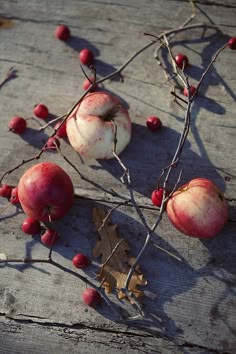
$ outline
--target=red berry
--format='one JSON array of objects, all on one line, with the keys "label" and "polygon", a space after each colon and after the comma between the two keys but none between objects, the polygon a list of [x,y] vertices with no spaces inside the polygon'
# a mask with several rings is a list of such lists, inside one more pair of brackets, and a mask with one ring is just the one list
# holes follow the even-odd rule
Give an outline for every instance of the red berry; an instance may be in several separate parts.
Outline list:
[{"label": "red berry", "polygon": [[[61,122],[59,122],[55,125],[54,129],[57,130],[56,135],[57,137],[62,138],[67,137],[66,124],[66,123],[65,121],[62,125],[61,124]],[[61,127],[59,129],[60,124],[61,125]]]},{"label": "red berry", "polygon": [[81,50],[79,54],[79,59],[82,64],[89,66],[92,64],[93,64],[94,60],[94,56],[92,52],[88,49],[86,48],[82,50]]},{"label": "red berry", "polygon": [[9,130],[16,134],[20,134],[24,132],[26,128],[27,124],[26,125],[26,120],[24,118],[17,116],[11,119],[8,125]]},{"label": "red berry", "polygon": [[91,307],[93,307],[97,305],[101,298],[101,296],[99,292],[96,289],[92,288],[88,288],[83,292],[82,299],[83,297],[83,302],[87,305]]},{"label": "red berry", "polygon": [[12,204],[16,204],[19,203],[18,192],[18,187],[16,187],[12,189],[11,194],[10,201]]},{"label": "red berry", "polygon": [[233,50],[236,50],[236,37],[233,37],[229,39],[228,44],[229,48]]},{"label": "red berry", "polygon": [[46,144],[46,148],[52,150],[56,150],[58,146],[59,148],[60,146],[60,140],[55,136],[51,137],[50,137],[47,142]]},{"label": "red berry", "polygon": [[39,221],[34,219],[30,217],[27,217],[23,222],[21,227],[23,232],[24,232],[31,235],[38,234],[41,230],[40,222]]},{"label": "red berry", "polygon": [[58,234],[55,230],[51,229],[47,229],[44,233],[45,234],[41,235],[41,242],[46,246],[50,247],[55,243],[57,242],[59,238]]},{"label": "red berry", "polygon": [[80,269],[87,267],[89,264],[89,260],[87,256],[83,254],[77,254],[73,257],[72,261],[73,265],[77,268],[82,268]]},{"label": "red berry", "polygon": [[188,66],[189,62],[188,57],[186,55],[182,54],[177,54],[175,58],[176,64],[182,71],[184,69]]},{"label": "red berry", "polygon": [[146,123],[147,127],[152,131],[155,131],[159,129],[162,125],[161,121],[158,117],[154,116],[151,116],[147,118]]},{"label": "red berry", "polygon": [[[83,82],[83,89],[86,91],[91,85],[91,81],[92,83],[94,82],[94,78],[92,77],[88,79],[86,78]],[[96,83],[90,90],[91,92],[96,90],[97,86]]]},{"label": "red berry", "polygon": [[[195,93],[196,89],[196,87],[192,85],[190,87],[190,97]],[[183,91],[183,93],[187,98],[188,96],[188,89],[185,87]]]},{"label": "red berry", "polygon": [[2,197],[9,198],[11,196],[12,188],[12,187],[6,184],[3,184],[1,188],[0,186],[0,196]]},{"label": "red berry", "polygon": [[46,105],[40,103],[40,104],[35,105],[34,110],[33,110],[36,117],[43,119],[47,118],[49,114],[49,110],[48,110],[47,106],[44,106]]},{"label": "red berry", "polygon": [[162,188],[158,188],[160,189],[157,189],[152,192],[151,199],[153,204],[158,207],[161,207],[162,202],[163,198],[164,189]]},{"label": "red berry", "polygon": [[70,33],[70,29],[65,25],[60,25],[56,28],[55,32],[55,36],[60,40],[65,41],[69,39],[71,35]]}]

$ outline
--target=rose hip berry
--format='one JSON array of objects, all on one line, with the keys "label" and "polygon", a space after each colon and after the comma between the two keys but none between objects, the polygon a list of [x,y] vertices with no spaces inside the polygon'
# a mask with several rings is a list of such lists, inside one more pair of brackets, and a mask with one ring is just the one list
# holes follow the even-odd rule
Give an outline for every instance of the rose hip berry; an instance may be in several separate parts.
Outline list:
[{"label": "rose hip berry", "polygon": [[47,142],[46,145],[46,149],[55,150],[58,148],[56,147],[60,147],[60,141],[55,135],[54,137],[50,137]]},{"label": "rose hip berry", "polygon": [[229,39],[228,44],[229,48],[233,50],[236,50],[236,37],[233,37]]},{"label": "rose hip berry", "polygon": [[79,54],[79,59],[82,64],[89,66],[93,64],[94,60],[94,56],[93,54],[89,49],[85,48],[86,49],[81,50]]},{"label": "rose hip berry", "polygon": [[69,40],[71,36],[70,29],[65,25],[60,25],[56,28],[55,33],[55,35],[57,39],[64,41],[68,40],[68,38]]},{"label": "rose hip berry", "polygon": [[87,256],[83,254],[77,254],[73,257],[72,261],[73,265],[77,268],[86,268],[89,264],[89,260]]},{"label": "rose hip berry", "polygon": [[11,119],[8,125],[9,130],[16,134],[20,134],[24,132],[26,128],[27,124],[25,119],[19,116],[16,116]]},{"label": "rose hip berry", "polygon": [[[85,91],[89,89],[88,88],[92,85],[90,84],[94,82],[94,78],[92,77],[88,79],[86,78],[83,82],[83,88]],[[96,83],[92,88],[91,86],[90,92],[92,92],[96,90],[97,87]]]},{"label": "rose hip berry", "polygon": [[19,203],[18,192],[18,187],[16,187],[12,189],[11,194],[10,201],[12,204],[16,204]]},{"label": "rose hip berry", "polygon": [[[61,122],[59,122],[55,125],[54,129],[57,130],[56,135],[57,137],[62,138],[67,137],[66,124],[66,123],[65,121],[62,125],[61,124]],[[61,125],[61,127],[59,129],[60,124]]]},{"label": "rose hip berry", "polygon": [[50,247],[55,243],[57,242],[59,238],[58,234],[55,230],[51,229],[47,229],[41,236],[41,241],[45,246]]},{"label": "rose hip berry", "polygon": [[83,302],[88,306],[92,307],[96,306],[101,299],[101,295],[100,294],[96,289],[92,288],[88,288],[83,292],[82,296]]},{"label": "rose hip berry", "polygon": [[152,131],[155,131],[159,129],[162,125],[161,121],[158,117],[154,116],[151,116],[147,118],[146,123],[147,127]]},{"label": "rose hip berry", "polygon": [[1,197],[10,198],[12,190],[12,187],[6,184],[3,184],[0,188],[0,195]]},{"label": "rose hip berry", "polygon": [[179,53],[181,54],[176,55],[175,60],[177,66],[182,70],[186,68],[188,66],[189,62],[188,57],[186,55]]},{"label": "rose hip berry", "polygon": [[34,108],[34,110],[33,110],[36,117],[43,119],[47,118],[49,114],[49,111],[46,105],[39,103],[41,104],[37,104]]},{"label": "rose hip berry", "polygon": [[[196,89],[196,87],[192,85],[191,84],[189,91],[190,89],[190,97],[195,93]],[[183,91],[184,96],[188,97],[188,89],[185,87]]]},{"label": "rose hip berry", "polygon": [[34,219],[30,217],[27,217],[23,222],[21,227],[23,232],[27,234],[33,235],[38,234],[41,230],[40,222],[39,221]]},{"label": "rose hip berry", "polygon": [[158,188],[160,189],[156,189],[152,192],[151,197],[152,202],[155,206],[160,207],[161,207],[162,202],[163,198],[164,189],[162,188]]}]

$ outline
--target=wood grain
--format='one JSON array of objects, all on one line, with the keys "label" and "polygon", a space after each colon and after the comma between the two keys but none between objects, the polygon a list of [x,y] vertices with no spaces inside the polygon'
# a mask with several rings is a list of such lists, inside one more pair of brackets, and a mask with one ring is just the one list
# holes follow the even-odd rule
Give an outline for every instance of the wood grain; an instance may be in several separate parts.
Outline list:
[{"label": "wood grain", "polygon": [[[96,310],[86,310],[80,298],[85,285],[73,277],[45,264],[0,266],[0,353],[59,353],[63,352],[82,353],[93,352],[108,353],[236,353],[235,274],[235,233],[236,163],[234,149],[235,143],[236,83],[234,71],[235,51],[225,50],[214,65],[205,81],[193,106],[191,128],[180,165],[183,169],[182,182],[198,176],[210,178],[224,191],[230,206],[230,221],[213,241],[202,241],[183,236],[172,227],[165,215],[153,239],[154,243],[167,249],[183,259],[182,264],[164,253],[151,244],[141,260],[141,267],[148,282],[143,300],[146,319],[124,322],[118,321],[104,303]],[[0,88],[1,113],[0,148],[0,174],[37,153],[53,130],[49,128],[39,134],[38,129],[44,122],[34,119],[28,120],[29,129],[21,137],[7,132],[7,123],[13,115],[32,117],[34,104],[41,102],[47,104],[52,115],[60,115],[66,112],[82,93],[83,74],[79,66],[78,53],[85,45],[95,52],[98,77],[107,75],[123,64],[129,56],[150,41],[145,32],[158,35],[161,31],[179,27],[191,14],[191,8],[186,1],[102,1],[62,0],[42,1],[10,0],[0,4],[0,17],[12,25],[0,27],[0,74],[2,78],[12,65],[17,71],[17,77]],[[153,224],[158,214],[149,200],[161,171],[171,160],[183,127],[183,112],[174,102],[161,70],[153,58],[154,45],[136,58],[123,72],[124,82],[117,80],[106,81],[103,88],[118,96],[129,109],[133,124],[132,141],[121,156],[130,170],[136,198],[149,224]],[[116,161],[82,161],[66,142],[62,140],[62,151],[79,169],[85,178],[81,179],[74,169],[57,153],[45,153],[41,159],[55,161],[69,173],[75,186],[76,201],[70,213],[55,224],[63,240],[55,248],[52,258],[72,270],[71,259],[76,252],[83,252],[92,257],[92,250],[98,236],[91,222],[92,207],[96,206],[113,207],[128,193],[120,181],[122,170]],[[196,22],[210,22],[220,27],[221,33],[209,29],[201,39],[202,29],[181,33],[172,40],[173,52],[185,51],[191,63],[188,73],[191,83],[195,85],[213,55],[235,33],[236,1],[196,1]],[[0,217],[0,251],[11,257],[47,257],[48,250],[40,244],[38,237],[30,238],[19,229],[25,215],[11,205]],[[129,205],[118,208],[112,215],[113,222],[119,224],[119,232],[131,246],[132,254],[136,256],[145,239],[145,231],[133,207]],[[55,28],[61,22],[70,26],[73,38],[67,43],[56,41],[54,34]],[[146,130],[145,120],[148,115],[158,115],[163,123],[163,129],[156,133]],[[5,182],[15,185],[29,163],[6,177]],[[121,303],[112,295],[112,303],[133,316],[136,312],[128,302]],[[85,276],[94,276],[98,259],[93,259],[93,264]],[[163,50],[162,58],[166,66],[171,69],[167,55]],[[111,196],[111,190],[115,190],[121,198]],[[6,201],[0,197],[0,206],[6,206]],[[174,175],[171,184],[176,180]]]}]

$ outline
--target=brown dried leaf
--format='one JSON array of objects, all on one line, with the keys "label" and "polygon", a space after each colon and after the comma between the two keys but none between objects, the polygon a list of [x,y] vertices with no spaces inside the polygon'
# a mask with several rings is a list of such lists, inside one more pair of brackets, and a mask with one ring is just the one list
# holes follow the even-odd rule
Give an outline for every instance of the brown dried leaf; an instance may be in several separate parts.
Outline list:
[{"label": "brown dried leaf", "polygon": [[[123,239],[119,237],[117,230],[117,225],[111,223],[111,219],[102,207],[93,208],[93,221],[100,236],[100,240],[98,240],[93,250],[94,257],[98,257],[101,256],[101,270],[99,276],[102,280],[106,293],[110,293],[114,287],[118,292],[118,298],[122,299],[127,296],[121,290],[124,286],[127,276],[131,266],[135,260],[135,257],[131,257],[128,255],[130,248],[127,242]],[[143,295],[143,292],[136,287],[140,285],[146,285],[148,281],[144,280],[144,276],[141,272],[138,265],[130,280],[129,289],[137,299]]]}]

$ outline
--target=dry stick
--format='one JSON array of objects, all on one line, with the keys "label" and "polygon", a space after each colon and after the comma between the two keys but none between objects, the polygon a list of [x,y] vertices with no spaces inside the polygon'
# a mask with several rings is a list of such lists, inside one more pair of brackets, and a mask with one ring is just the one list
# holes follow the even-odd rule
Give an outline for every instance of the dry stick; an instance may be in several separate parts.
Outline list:
[{"label": "dry stick", "polygon": [[[129,294],[128,288],[132,275],[142,255],[146,249],[150,241],[152,235],[162,219],[163,214],[164,214],[166,202],[167,202],[168,198],[165,197],[165,193],[168,181],[169,181],[170,175],[173,170],[174,166],[176,166],[179,160],[184,144],[186,140],[189,129],[190,121],[190,115],[189,111],[191,106],[191,102],[189,98],[188,105],[188,107],[186,111],[185,120],[185,125],[182,133],[175,153],[169,168],[168,168],[164,182],[164,193],[162,202],[158,217],[156,221],[152,227],[150,231],[147,232],[146,237],[144,243],[131,267],[127,277],[126,280],[124,287],[124,291]],[[180,180],[180,175],[179,178]]]},{"label": "dry stick", "polygon": [[[219,55],[228,45],[228,43],[226,44],[219,49],[214,56],[212,60],[209,64],[205,71],[203,73],[199,81],[195,91],[192,95],[191,98],[191,100],[193,100],[195,95],[196,95],[198,91],[200,86],[202,83],[208,72],[211,68],[213,64],[216,60]],[[190,93],[189,94],[190,96]]]},{"label": "dry stick", "polygon": [[98,276],[100,276],[105,266],[109,261],[115,253],[118,248],[119,247],[121,243],[125,241],[124,239],[121,239],[114,247],[111,252],[109,256],[108,256],[106,260],[102,265],[101,263],[101,268],[100,272]]},{"label": "dry stick", "polygon": [[103,291],[101,291],[100,287],[95,285],[94,283],[87,278],[80,274],[68,268],[67,268],[59,263],[54,261],[52,258],[44,259],[37,259],[25,258],[21,259],[15,258],[9,258],[11,259],[6,259],[4,260],[0,259],[0,264],[3,263],[44,263],[52,265],[58,268],[66,273],[68,273],[78,278],[85,283],[98,291],[104,300],[111,309],[115,315],[119,317],[119,319],[122,319],[122,315],[115,309],[110,300]]},{"label": "dry stick", "polygon": [[0,209],[0,214],[7,210],[11,205],[12,205],[9,201],[8,204],[7,204],[3,207]]},{"label": "dry stick", "polygon": [[62,114],[64,115],[55,118],[50,121],[44,125],[39,128],[39,132],[40,131],[44,130],[52,124],[56,122],[61,119],[65,118],[66,114]]},{"label": "dry stick", "polygon": [[182,262],[182,259],[174,254],[170,252],[162,247],[158,245],[153,242],[152,241],[152,245],[163,252],[174,258],[180,262]]},{"label": "dry stick", "polygon": [[125,204],[130,201],[123,196],[117,193],[116,191],[112,190],[108,190],[102,186],[95,182],[84,176],[74,164],[63,154],[59,146],[57,144],[56,146],[57,150],[66,162],[77,172],[81,179],[89,183],[95,187],[101,190],[106,193],[110,194],[111,196],[119,198],[125,201],[122,203]]},{"label": "dry stick", "polygon": [[[165,76],[168,80],[169,82],[169,74],[167,71],[164,67],[159,57],[158,53],[162,47],[162,45],[158,46],[154,52],[154,57],[158,62],[159,66],[161,67],[163,71]],[[184,28],[195,18],[196,14],[196,8],[194,2],[195,1],[190,0],[190,2],[192,6],[192,13],[190,17],[179,27],[180,29]],[[168,40],[170,41],[172,39],[176,36],[177,32],[175,32],[168,36]]]},{"label": "dry stick", "polygon": [[11,67],[7,72],[4,78],[0,83],[0,88],[10,79],[16,77],[16,75],[14,67]]},{"label": "dry stick", "polygon": [[[184,81],[188,91],[188,97],[187,108],[185,114],[185,121],[184,128],[180,137],[177,148],[171,163],[168,169],[165,177],[163,186],[164,188],[164,193],[162,202],[158,217],[156,221],[149,232],[147,232],[146,238],[143,246],[139,252],[134,262],[131,267],[125,282],[124,291],[129,294],[128,288],[132,275],[135,270],[135,268],[139,261],[142,255],[150,241],[152,233],[154,232],[156,228],[159,224],[162,218],[165,208],[166,203],[170,197],[170,195],[165,198],[165,193],[170,176],[173,171],[174,166],[177,166],[178,163],[189,132],[190,125],[191,119],[190,113],[191,109],[191,105],[193,101],[193,96],[191,97],[190,91],[190,87],[188,79],[182,70],[181,75],[177,69],[177,74],[181,81]],[[210,63],[207,68],[204,72],[198,84],[197,88],[199,88],[203,81],[203,80],[213,64],[218,56],[228,45],[228,43],[221,48],[217,52]],[[170,54],[172,57],[172,54],[167,38],[165,37],[166,44],[168,48]],[[177,181],[174,190],[176,188],[181,176],[182,170]],[[176,65],[173,66],[176,67]],[[174,189],[172,193],[173,194]]]},{"label": "dry stick", "polygon": [[123,202],[117,204],[117,205],[110,209],[105,217],[102,221],[102,223],[98,230],[97,230],[98,232],[102,230],[102,229],[105,225],[109,217],[111,216],[112,212],[119,208],[119,207],[123,205],[127,205],[128,203],[128,201]]},{"label": "dry stick", "polygon": [[[179,33],[183,31],[198,28],[200,27],[217,28],[217,26],[202,24],[197,24],[193,25],[182,28],[166,31],[161,34],[157,37],[155,35],[155,40],[142,47],[142,48],[134,53],[120,68],[116,70],[112,73],[98,80],[91,85],[84,93],[80,98],[64,116],[64,118],[57,130],[55,130],[51,137],[55,136],[58,129],[60,129],[70,115],[76,107],[88,93],[93,85],[95,85],[105,81],[116,75],[126,68],[126,66],[132,61],[140,54],[148,48],[150,47],[165,36],[168,36],[174,33]],[[40,158],[45,148],[46,144],[45,144],[39,153],[35,157],[25,160],[14,168],[7,171],[3,174],[0,180],[0,184],[2,182],[3,178],[7,175],[11,173],[23,165],[36,159],[36,160]]]},{"label": "dry stick", "polygon": [[117,126],[113,120],[111,121],[114,127],[114,131],[113,150],[113,154],[116,159],[122,168],[124,172],[124,173],[121,178],[121,182],[125,185],[129,192],[130,196],[130,200],[136,211],[140,219],[147,230],[151,230],[150,229],[142,212],[135,199],[130,176],[129,170],[124,164],[116,152],[117,138]]},{"label": "dry stick", "polygon": [[158,36],[153,36],[154,40],[141,48],[141,49],[135,52],[123,65],[112,73],[96,81],[96,85],[103,82],[118,74],[125,69],[126,66],[137,57],[137,56],[160,40],[165,36],[169,36],[173,34],[177,34],[184,31],[203,27],[212,28],[216,29],[217,27],[218,26],[204,24],[202,23],[198,23],[196,24],[178,28],[163,32]]},{"label": "dry stick", "polygon": [[[152,42],[146,45],[136,52],[118,69],[111,74],[93,83],[94,85],[102,82],[110,78],[119,73],[137,56],[145,50],[150,47],[158,40],[173,33],[178,33],[184,30],[197,28],[198,27],[206,27],[202,24],[195,24],[197,25],[187,26],[184,28],[180,28],[176,30],[167,31],[163,33]],[[77,277],[86,283],[90,285],[99,291],[101,295],[114,312],[120,316],[120,314],[114,309],[109,300],[104,293],[101,293],[99,288],[97,287],[91,282],[86,278],[75,272],[55,262],[51,258],[47,260],[25,259],[22,260],[18,259],[9,259],[7,262],[15,262],[32,263],[36,262],[47,263],[51,264],[60,269],[73,275]],[[150,230],[142,213],[135,200],[131,186],[131,184],[129,172],[122,162],[118,157],[114,150],[114,155],[118,160],[124,170],[127,181],[127,185],[131,195],[131,200],[138,214],[143,222],[144,226],[149,230],[147,237],[145,241],[145,245],[147,245],[149,241],[152,230]],[[27,160],[23,160],[21,164],[14,168],[5,172],[1,178],[0,181],[1,182],[5,175],[9,174],[14,171],[21,166],[26,163],[34,160],[39,159],[45,148],[46,144],[45,144],[39,153],[34,157]],[[66,120],[70,115],[76,107],[90,90],[92,85],[88,89],[66,114],[61,124],[58,129],[64,124]],[[127,290],[131,276],[135,269],[135,265],[133,264],[127,278],[125,287]],[[162,203],[160,213],[163,213],[164,207],[164,203]],[[56,130],[51,136],[52,137],[56,134]],[[5,259],[4,261],[0,261],[0,263],[6,263]],[[216,26],[207,26],[209,27],[216,28]],[[141,307],[137,304],[139,311]],[[142,256],[139,254],[139,258]],[[49,255],[51,256],[51,252]]]},{"label": "dry stick", "polygon": [[[16,170],[23,165],[32,161],[37,160],[39,159],[45,150],[46,148],[47,142],[46,142],[41,149],[38,154],[33,157],[23,161],[15,167],[6,171],[1,177],[0,180],[0,184],[5,176],[11,173]],[[86,95],[88,93],[89,89],[85,91],[85,92],[80,98],[64,116],[64,118],[60,125],[59,125],[58,129],[55,130],[51,136],[52,137],[54,137],[55,136],[57,132],[65,122],[67,119],[69,117],[76,107],[82,100]]]}]

